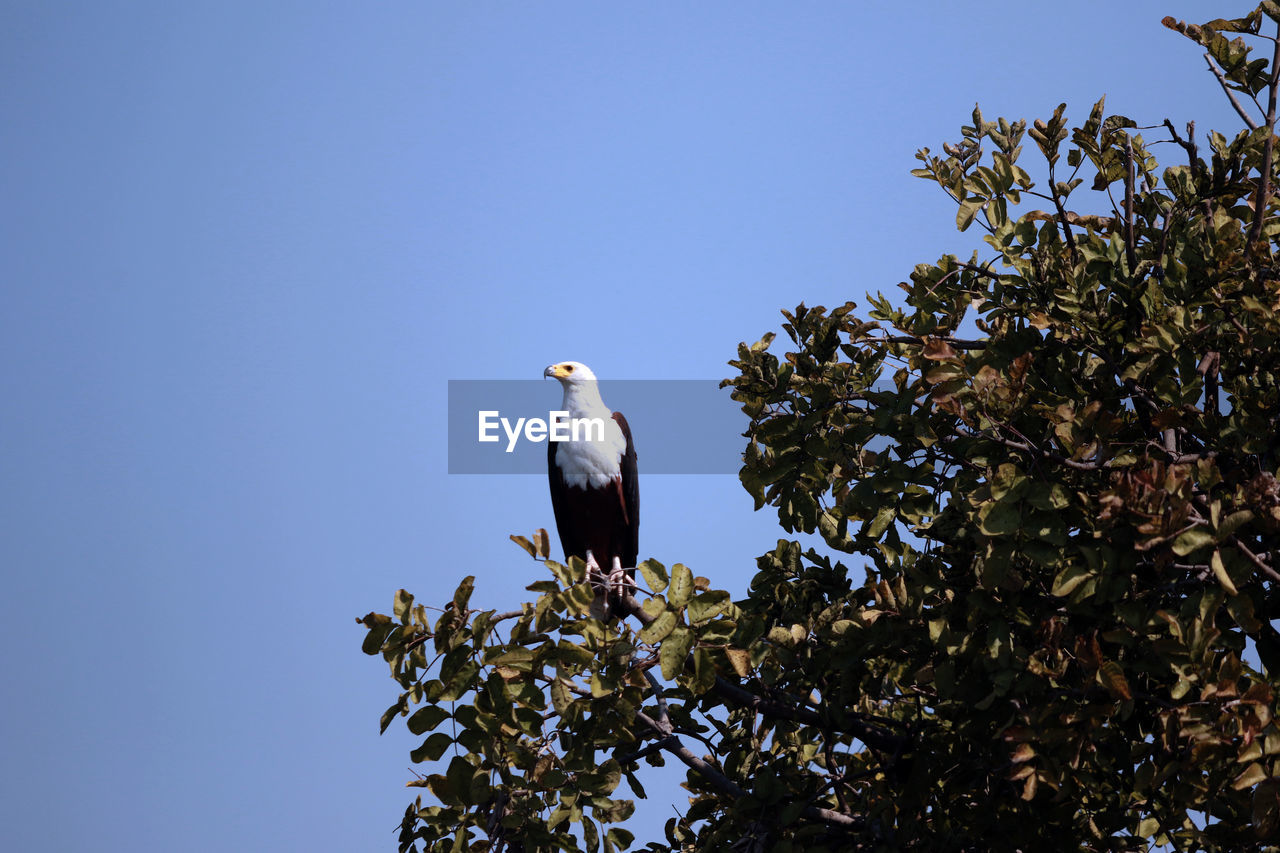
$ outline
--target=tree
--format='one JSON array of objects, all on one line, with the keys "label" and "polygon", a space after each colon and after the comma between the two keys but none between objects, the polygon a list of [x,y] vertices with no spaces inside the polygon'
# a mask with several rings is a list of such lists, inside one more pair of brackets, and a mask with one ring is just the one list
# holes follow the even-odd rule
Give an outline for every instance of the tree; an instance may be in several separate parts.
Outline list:
[{"label": "tree", "polygon": [[[645,562],[629,618],[608,624],[586,617],[592,596],[580,561],[550,562],[546,532],[515,539],[553,575],[528,586],[537,599],[505,614],[470,607],[471,577],[436,614],[401,590],[392,615],[368,614],[364,651],[386,658],[403,693],[382,718],[383,730],[399,715],[423,741],[410,757],[440,769],[416,781],[436,802],[411,804],[402,823],[401,850],[623,850],[635,843],[625,824],[643,765],[677,759],[687,765],[688,811],[666,825],[666,844],[688,850],[1148,850],[1153,843],[1183,850],[1246,850],[1280,841],[1280,727],[1275,723],[1280,609],[1280,288],[1274,135],[1280,63],[1280,4],[1265,1],[1245,17],[1197,25],[1163,22],[1199,44],[1247,127],[1231,137],[1107,116],[1100,100],[1079,127],[1069,129],[1063,105],[1033,124],[974,118],[941,156],[922,149],[916,175],[935,182],[957,202],[957,227],[982,229],[986,252],[914,267],[901,307],[876,294],[864,319],[853,304],[784,311],[789,352],[774,356],[771,335],[739,350],[728,386],[750,420],[741,478],[759,508],[773,507],[785,532],[811,534],[822,550],[785,539],[761,558],[749,591],[737,600],[681,566]],[[1170,142],[1179,162],[1160,168],[1142,131]],[[1026,136],[1044,161],[1039,183],[1019,164]],[[833,554],[859,555],[863,580]],[[1273,58],[1253,58],[1255,43],[1271,46]]]}]

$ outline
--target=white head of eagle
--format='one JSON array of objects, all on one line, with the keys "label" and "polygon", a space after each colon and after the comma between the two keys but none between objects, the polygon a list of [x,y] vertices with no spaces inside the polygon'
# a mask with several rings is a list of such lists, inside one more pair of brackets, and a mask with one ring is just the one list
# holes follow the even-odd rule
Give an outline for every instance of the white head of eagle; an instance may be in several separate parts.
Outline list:
[{"label": "white head of eagle", "polygon": [[[583,364],[571,361],[554,364],[546,368],[543,376],[557,378],[564,390],[562,409],[572,418],[601,418],[605,426],[603,440],[593,440],[589,429],[576,440],[548,442],[548,475],[555,518],[565,557],[578,556],[598,573],[602,569],[609,574],[607,599],[614,603],[619,586],[632,582],[638,554],[638,491],[636,453],[629,426],[622,414],[609,410],[601,399],[595,374]],[[623,612],[618,606],[604,609],[603,616]]]}]

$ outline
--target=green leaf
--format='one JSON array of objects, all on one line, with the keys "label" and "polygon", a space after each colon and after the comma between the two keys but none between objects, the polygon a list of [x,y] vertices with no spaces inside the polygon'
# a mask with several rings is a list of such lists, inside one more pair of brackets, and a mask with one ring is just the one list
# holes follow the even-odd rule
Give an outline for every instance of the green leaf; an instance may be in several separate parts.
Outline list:
[{"label": "green leaf", "polygon": [[1181,557],[1214,543],[1214,537],[1211,531],[1203,527],[1198,526],[1184,531],[1176,537],[1172,545],[1173,552]]},{"label": "green leaf", "polygon": [[593,674],[590,680],[590,688],[593,698],[602,698],[616,693],[618,689],[618,685],[614,679],[600,672]]},{"label": "green leaf", "polygon": [[651,559],[644,561],[637,567],[650,590],[655,594],[663,592],[667,587],[669,580],[666,569],[660,562]]},{"label": "green leaf", "polygon": [[1250,788],[1264,781],[1268,778],[1266,771],[1260,763],[1254,762],[1249,765],[1235,777],[1231,785],[1232,789],[1237,791]]},{"label": "green leaf", "polygon": [[441,731],[428,736],[421,745],[410,752],[410,760],[414,763],[421,763],[425,761],[437,761],[454,742],[451,736]]},{"label": "green leaf", "polygon": [[970,226],[986,200],[984,198],[975,196],[963,200],[959,205],[956,217],[956,226],[958,230],[962,232],[967,230]]},{"label": "green leaf", "polygon": [[698,648],[693,652],[694,676],[689,688],[695,693],[699,695],[708,691],[714,684],[716,676],[716,670],[713,657],[707,648]]},{"label": "green leaf", "polygon": [[1260,839],[1275,839],[1280,829],[1280,780],[1269,778],[1260,782],[1255,789],[1252,798],[1252,823],[1255,836]]},{"label": "green leaf", "polygon": [[580,644],[574,643],[566,639],[560,639],[556,647],[556,656],[564,666],[575,667],[587,667],[595,660],[594,652]]},{"label": "green leaf", "polygon": [[415,735],[421,735],[433,729],[450,716],[445,710],[435,705],[429,705],[421,708],[408,718],[407,725],[409,731]]},{"label": "green leaf", "polygon": [[1058,597],[1065,597],[1071,594],[1078,586],[1094,576],[1094,572],[1085,564],[1070,564],[1062,569],[1055,578],[1051,590],[1051,595]]},{"label": "green leaf", "polygon": [[[500,652],[496,647],[485,651],[486,663],[496,666],[504,666],[513,668],[523,671],[530,671],[535,658],[534,652],[527,647],[516,647]],[[490,652],[499,652],[491,656]]]},{"label": "green leaf", "polygon": [[380,723],[379,734],[384,733],[393,719],[407,710],[407,704],[408,698],[407,694],[402,694],[396,703],[389,707],[383,714],[380,719]]},{"label": "green leaf", "polygon": [[624,850],[630,847],[634,842],[634,835],[630,832],[620,827],[616,827],[608,830],[605,838],[619,850]]},{"label": "green leaf", "polygon": [[1228,595],[1233,596],[1237,595],[1238,591],[1233,582],[1226,569],[1219,550],[1215,548],[1212,553],[1210,559],[1210,566],[1216,578],[1223,589]]},{"label": "green leaf", "polygon": [[693,646],[695,638],[691,631],[687,627],[679,626],[672,630],[659,649],[659,660],[663,676],[667,680],[674,679],[682,670]]},{"label": "green leaf", "polygon": [[455,701],[472,688],[472,682],[479,669],[479,664],[472,660],[468,659],[456,669],[448,679],[441,679],[444,683],[444,689],[438,697],[438,701]]},{"label": "green leaf", "polygon": [[1230,537],[1243,525],[1248,523],[1254,519],[1254,513],[1246,509],[1232,513],[1222,520],[1215,532],[1216,540],[1220,542]]},{"label": "green leaf", "polygon": [[532,557],[537,557],[537,551],[534,545],[530,540],[523,536],[515,535],[509,535],[510,540],[514,542],[522,548]]},{"label": "green leaf", "polygon": [[1114,698],[1122,700],[1132,700],[1132,694],[1123,670],[1119,664],[1114,661],[1106,661],[1100,668],[1098,674],[1099,681],[1111,694]]},{"label": "green leaf", "polygon": [[448,769],[445,774],[454,795],[462,802],[468,805],[473,804],[474,800],[471,796],[472,782],[476,775],[476,769],[462,756],[455,756],[451,761]]},{"label": "green leaf", "polygon": [[981,531],[988,536],[1000,536],[1012,534],[1019,530],[1022,520],[1022,516],[1019,505],[1012,501],[998,500],[984,503],[980,509],[978,515]]},{"label": "green leaf", "polygon": [[558,678],[552,681],[549,690],[553,706],[556,712],[563,716],[572,702],[574,698],[571,692],[565,684]]},{"label": "green leaf", "polygon": [[659,594],[648,599],[641,607],[643,613],[650,619],[656,619],[660,614],[666,610],[668,606],[667,602],[663,596]]},{"label": "green leaf", "polygon": [[[381,651],[384,642],[396,625],[388,620],[384,622],[375,623],[369,630],[362,644],[362,651],[368,655],[378,655]],[[370,620],[366,617],[366,623]]]},{"label": "green leaf", "polygon": [[867,537],[878,540],[890,526],[897,516],[897,507],[893,505],[880,507],[867,529]]},{"label": "green leaf", "polygon": [[454,594],[452,601],[456,610],[461,613],[466,611],[469,600],[474,588],[474,576],[466,576],[459,585]]},{"label": "green leaf", "polygon": [[684,565],[677,563],[672,568],[672,576],[667,597],[669,604],[676,609],[685,606],[694,588],[692,572]]},{"label": "green leaf", "polygon": [[414,596],[403,589],[397,591],[394,599],[393,612],[396,618],[403,624],[408,624],[408,619],[414,600]]},{"label": "green leaf", "polygon": [[639,634],[639,640],[644,643],[653,644],[661,641],[667,637],[677,625],[678,621],[676,614],[668,610],[664,610],[661,614],[656,617],[653,622],[643,628]]},{"label": "green leaf", "polygon": [[725,610],[730,602],[730,594],[726,591],[715,590],[696,594],[688,602],[687,616],[690,622],[694,624],[700,623],[717,615]]}]

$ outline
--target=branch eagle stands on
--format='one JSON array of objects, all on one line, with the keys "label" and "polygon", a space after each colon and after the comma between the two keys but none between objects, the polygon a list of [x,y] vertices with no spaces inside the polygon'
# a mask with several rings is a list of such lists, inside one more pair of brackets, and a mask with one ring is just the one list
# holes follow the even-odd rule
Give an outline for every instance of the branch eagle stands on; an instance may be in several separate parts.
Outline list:
[{"label": "branch eagle stands on", "polygon": [[556,524],[566,561],[575,556],[585,560],[589,580],[600,591],[592,605],[591,615],[605,620],[626,613],[623,601],[633,584],[638,551],[638,517],[639,505],[636,454],[628,423],[621,413],[611,411],[601,400],[595,374],[583,364],[570,361],[547,366],[543,376],[556,378],[565,390],[562,407],[572,419],[600,419],[604,425],[603,441],[589,431],[573,440],[548,442],[548,476]]}]

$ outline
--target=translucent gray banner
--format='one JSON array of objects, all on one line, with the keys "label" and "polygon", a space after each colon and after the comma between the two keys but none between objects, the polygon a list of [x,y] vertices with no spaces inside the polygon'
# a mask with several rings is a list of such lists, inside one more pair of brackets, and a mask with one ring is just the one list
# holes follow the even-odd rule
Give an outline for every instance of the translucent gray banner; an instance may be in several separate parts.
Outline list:
[{"label": "translucent gray banner", "polygon": [[[606,406],[625,415],[632,432],[640,474],[738,474],[748,419],[717,380],[600,380],[599,389]],[[563,392],[559,382],[548,380],[450,380],[448,384],[448,472],[454,474],[547,474],[547,445],[552,434],[566,434],[573,426],[556,413],[562,409]]]}]

